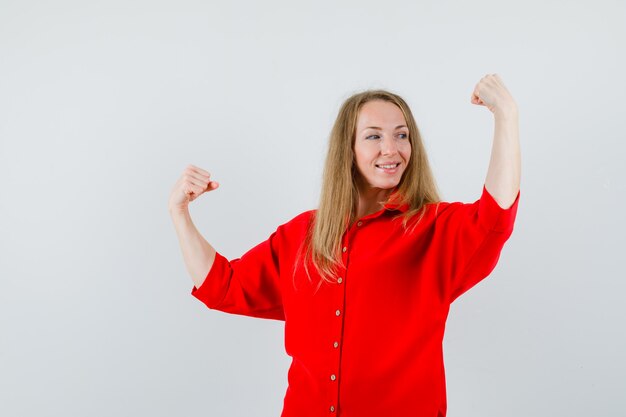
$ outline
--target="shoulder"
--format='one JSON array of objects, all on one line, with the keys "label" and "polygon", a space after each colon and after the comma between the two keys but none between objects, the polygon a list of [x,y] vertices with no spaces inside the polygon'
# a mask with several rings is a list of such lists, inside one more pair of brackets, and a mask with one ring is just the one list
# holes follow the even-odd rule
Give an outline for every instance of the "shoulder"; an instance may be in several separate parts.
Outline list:
[{"label": "shoulder", "polygon": [[288,235],[304,235],[308,229],[309,226],[317,210],[312,209],[301,213],[292,218],[279,226],[278,230]]},{"label": "shoulder", "polygon": [[294,217],[286,223],[284,224],[299,223],[309,223],[310,221],[314,216],[317,210],[313,209],[301,213]]},{"label": "shoulder", "polygon": [[437,219],[442,215],[453,210],[467,203],[452,201],[439,201],[425,204],[423,208],[425,216],[433,220]]},{"label": "shoulder", "polygon": [[448,220],[458,218],[461,213],[466,213],[470,207],[477,206],[477,202],[473,203],[468,203],[460,201],[439,201],[437,202],[430,202],[423,205],[421,209],[411,215],[409,223],[416,226],[419,224],[421,229],[427,229],[432,228],[439,229],[442,224],[450,222]]},{"label": "shoulder", "polygon": [[317,210],[311,209],[313,210],[308,210],[301,213],[280,225],[279,227],[296,227],[299,225],[308,225],[313,218]]},{"label": "shoulder", "polygon": [[439,222],[455,222],[462,223],[466,221],[477,223],[482,225],[486,230],[501,231],[511,231],[516,215],[519,198],[519,191],[513,204],[507,208],[501,207],[483,185],[482,193],[474,202],[463,202],[459,201],[451,202],[440,202],[435,210],[434,218]]},{"label": "shoulder", "polygon": [[471,210],[472,208],[477,209],[480,204],[485,204],[485,202],[491,202],[493,199],[483,186],[483,189],[481,195],[473,201],[442,201],[427,204],[433,216],[437,218],[443,215],[448,215],[460,210]]}]

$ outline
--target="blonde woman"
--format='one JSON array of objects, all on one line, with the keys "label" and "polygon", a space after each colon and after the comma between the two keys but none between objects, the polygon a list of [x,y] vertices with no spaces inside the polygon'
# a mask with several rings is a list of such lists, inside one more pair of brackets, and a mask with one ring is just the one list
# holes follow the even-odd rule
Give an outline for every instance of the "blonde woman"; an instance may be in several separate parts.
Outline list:
[{"label": "blonde woman", "polygon": [[195,285],[190,292],[210,309],[262,318],[285,321],[285,349],[293,359],[288,374],[288,387],[284,400],[282,417],[333,416],[351,417],[410,416],[445,416],[447,407],[442,343],[449,306],[454,300],[492,272],[513,229],[519,199],[520,161],[517,105],[497,74],[488,74],[477,83],[470,99],[473,104],[485,106],[493,113],[495,125],[492,152],[486,179],[479,199],[473,203],[441,202],[418,128],[407,104],[397,95],[384,90],[366,91],[352,96],[343,103],[331,132],[319,208],[307,211],[279,226],[270,237],[237,259],[227,260],[198,233],[189,215],[188,204],[202,194],[219,188],[209,172],[190,164],[173,188],[169,205],[187,268]]}]

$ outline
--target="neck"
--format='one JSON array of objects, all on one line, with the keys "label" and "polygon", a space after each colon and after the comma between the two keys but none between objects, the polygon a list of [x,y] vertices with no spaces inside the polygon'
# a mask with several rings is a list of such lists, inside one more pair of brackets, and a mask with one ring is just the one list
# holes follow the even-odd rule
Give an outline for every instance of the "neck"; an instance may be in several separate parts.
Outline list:
[{"label": "neck", "polygon": [[371,187],[366,184],[360,184],[358,188],[359,189],[359,193],[356,210],[356,216],[355,221],[363,217],[376,212],[383,208],[383,204],[381,203],[386,201],[393,190],[391,189],[384,189]]}]

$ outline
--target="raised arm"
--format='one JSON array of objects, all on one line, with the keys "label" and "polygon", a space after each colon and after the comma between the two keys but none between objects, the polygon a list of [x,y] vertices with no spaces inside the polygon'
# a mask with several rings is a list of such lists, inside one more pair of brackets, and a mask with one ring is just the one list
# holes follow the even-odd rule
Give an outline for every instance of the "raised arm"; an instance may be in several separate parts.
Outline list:
[{"label": "raised arm", "polygon": [[278,228],[270,237],[247,252],[240,258],[228,260],[213,248],[203,237],[196,228],[191,219],[188,208],[189,203],[205,192],[215,190],[220,184],[210,180],[210,173],[190,164],[185,170],[172,190],[169,202],[169,211],[175,226],[186,267],[194,283],[192,294],[210,308],[229,313],[269,319],[284,320],[284,316],[280,284],[279,257],[282,228]]},{"label": "raised arm", "polygon": [[517,105],[501,79],[497,74],[488,74],[479,81],[475,87],[470,101],[474,104],[486,106],[494,115],[494,136],[489,166],[485,182],[485,187],[501,208],[509,208],[515,200],[520,188],[521,166],[521,158],[519,138],[519,119]]},{"label": "raised arm", "polygon": [[210,180],[210,174],[206,171],[192,165],[189,165],[178,180],[172,190],[168,204],[169,212],[174,224],[182,252],[186,267],[197,289],[201,286],[212,267],[216,256],[216,251],[204,238],[199,232],[192,221],[188,207],[189,203],[205,192],[215,190],[220,185],[216,182]]}]

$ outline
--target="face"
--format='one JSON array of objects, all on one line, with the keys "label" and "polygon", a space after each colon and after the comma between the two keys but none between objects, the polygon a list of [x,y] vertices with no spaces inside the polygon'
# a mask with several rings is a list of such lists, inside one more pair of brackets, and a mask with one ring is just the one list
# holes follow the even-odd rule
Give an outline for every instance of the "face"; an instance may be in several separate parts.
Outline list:
[{"label": "face", "polygon": [[409,131],[402,112],[399,107],[390,102],[379,100],[374,100],[366,103],[361,107],[357,121],[354,149],[357,167],[361,177],[362,186],[381,189],[392,189],[398,185],[410,159],[411,151],[411,145],[409,139]]}]

